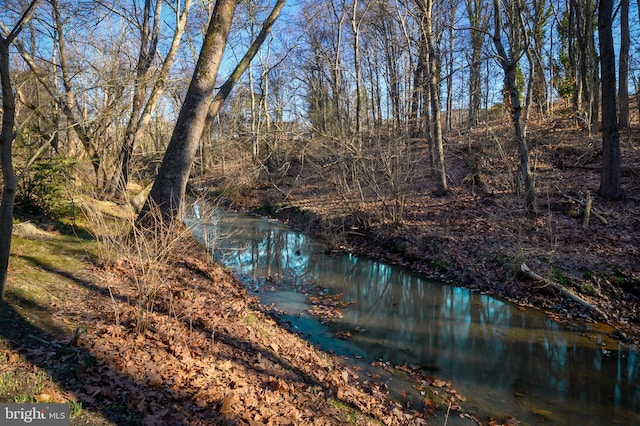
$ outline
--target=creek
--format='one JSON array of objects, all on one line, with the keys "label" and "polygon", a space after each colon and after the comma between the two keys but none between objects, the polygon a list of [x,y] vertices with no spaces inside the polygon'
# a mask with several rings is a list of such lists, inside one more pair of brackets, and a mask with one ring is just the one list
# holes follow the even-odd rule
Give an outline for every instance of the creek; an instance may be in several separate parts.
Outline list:
[{"label": "creek", "polygon": [[[523,424],[640,425],[640,356],[636,348],[630,349],[609,338],[606,331],[584,326],[558,323],[540,311],[522,308],[499,299],[462,288],[429,280],[404,268],[349,254],[327,255],[325,244],[271,220],[235,214],[222,214],[210,222],[194,227],[195,236],[216,242],[215,258],[231,268],[252,293],[258,294],[263,305],[278,309],[281,318],[313,343],[341,355],[402,365],[416,366],[442,380],[453,382],[453,387],[466,398],[461,407],[482,419],[514,417]],[[327,295],[338,295],[347,306],[330,324],[324,325],[310,316],[307,293],[311,287]],[[334,337],[337,332],[353,334],[344,341]]]}]

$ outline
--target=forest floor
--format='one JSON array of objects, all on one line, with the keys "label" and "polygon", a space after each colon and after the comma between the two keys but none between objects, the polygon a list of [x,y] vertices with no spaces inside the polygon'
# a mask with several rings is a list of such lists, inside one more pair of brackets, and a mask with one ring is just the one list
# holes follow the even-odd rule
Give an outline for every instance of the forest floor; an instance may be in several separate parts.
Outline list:
[{"label": "forest floor", "polygon": [[[395,188],[402,188],[403,220],[395,224],[390,213],[397,197],[385,196],[381,181],[365,177],[345,185],[343,177],[353,172],[336,161],[337,145],[301,146],[292,149],[305,154],[287,162],[286,174],[274,172],[259,184],[230,199],[232,207],[275,217],[301,230],[321,236],[336,251],[347,251],[406,266],[429,277],[500,297],[520,305],[542,309],[559,321],[574,320],[609,324],[611,336],[627,343],[638,343],[640,333],[640,129],[638,125],[621,132],[622,176],[623,198],[611,203],[598,197],[601,157],[601,133],[583,129],[564,111],[553,121],[530,122],[528,137],[537,195],[538,216],[530,217],[524,211],[524,195],[516,194],[517,151],[510,138],[509,115],[504,115],[465,134],[455,131],[444,135],[449,195],[435,196],[436,183],[429,175],[428,147],[425,142],[416,141],[405,156],[405,178],[395,181]],[[588,227],[583,224],[585,202],[589,195],[593,200]],[[225,186],[225,181],[214,178],[198,183],[203,187]],[[367,158],[368,163],[387,164],[374,158]],[[521,272],[523,263],[535,274]]]},{"label": "forest floor", "polygon": [[[99,262],[101,248],[94,239],[65,235],[53,226],[35,227],[25,224],[15,227],[5,301],[0,308],[0,402],[69,402],[74,425],[152,424],[306,424],[329,425],[356,424],[470,424],[479,420],[463,412],[464,397],[455,391],[455,385],[416,371],[411,366],[357,365],[320,350],[277,324],[225,268],[210,262],[198,246],[182,246],[174,262],[145,269],[155,279],[146,287],[135,272],[150,265],[123,254],[109,263]],[[514,194],[517,159],[509,140],[508,116],[466,134],[447,134],[445,148],[450,195],[435,197],[433,180],[428,174],[427,147],[419,142],[410,144],[410,154],[402,187],[405,205],[401,224],[389,219],[389,200],[369,195],[355,200],[335,176],[345,176],[339,161],[325,162],[327,154],[308,146],[291,148],[299,153],[277,177],[275,172],[243,189],[242,196],[228,197],[234,207],[275,216],[295,227],[324,237],[332,251],[349,251],[409,267],[425,275],[542,310],[558,321],[577,320],[588,325],[603,320],[609,337],[630,344],[639,343],[640,308],[640,128],[621,134],[623,200],[611,203],[598,198],[600,134],[589,135],[568,119],[530,125],[529,133],[540,215],[525,216],[521,196]],[[386,385],[391,377],[413,383],[404,394],[420,395],[420,400],[391,400]],[[590,192],[594,197],[590,226],[583,227],[581,202]],[[138,304],[140,288],[147,288],[153,309]],[[520,272],[523,262],[544,279],[535,281]],[[572,292],[587,304],[570,301],[554,285]],[[515,419],[479,419],[485,424],[514,424]],[[211,186],[225,183],[211,177],[197,184]]]},{"label": "forest floor", "polygon": [[[126,251],[107,253],[93,238],[62,234],[52,226],[38,226],[25,222],[15,226],[5,302],[0,307],[0,402],[69,403],[72,425],[329,425],[474,424],[473,415],[463,414],[458,403],[463,399],[450,384],[406,366],[360,365],[322,351],[277,324],[226,269],[210,261],[200,246],[192,240],[175,244],[168,263],[139,262]],[[396,379],[406,381],[408,391],[419,400],[391,400],[386,382]],[[141,290],[153,299],[153,305],[140,305]],[[101,260],[111,256],[113,261],[104,264]]]}]

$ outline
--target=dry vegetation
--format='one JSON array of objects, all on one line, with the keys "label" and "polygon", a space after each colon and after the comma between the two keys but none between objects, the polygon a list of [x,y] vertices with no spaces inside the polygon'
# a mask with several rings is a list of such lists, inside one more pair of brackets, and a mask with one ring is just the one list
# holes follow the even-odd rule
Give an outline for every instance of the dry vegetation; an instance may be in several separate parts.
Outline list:
[{"label": "dry vegetation", "polygon": [[[299,155],[287,158],[287,176],[265,175],[265,180],[233,200],[236,207],[276,216],[306,231],[320,234],[333,246],[408,266],[429,276],[499,296],[524,306],[534,306],[570,318],[603,320],[601,311],[625,338],[633,339],[640,321],[640,134],[637,124],[621,133],[623,163],[622,180],[624,198],[618,202],[608,202],[598,198],[601,134],[590,135],[564,111],[556,112],[556,119],[530,122],[528,135],[540,214],[532,219],[524,214],[524,196],[516,194],[517,152],[510,139],[509,115],[496,110],[492,120],[473,129],[468,135],[454,130],[446,135],[445,148],[450,195],[443,197],[434,196],[435,184],[429,175],[428,147],[424,141],[375,140],[364,143],[370,148],[358,157],[347,143],[319,138],[304,145],[297,142]],[[584,203],[589,193],[593,196],[593,208],[588,227],[583,227]],[[231,175],[226,181],[218,178],[203,181],[200,185],[224,187],[237,179]],[[545,281],[531,281],[521,273],[522,262]],[[593,308],[570,301],[557,288],[567,289]],[[397,220],[397,211],[402,211],[402,220]]]},{"label": "dry vegetation", "polygon": [[[419,424],[435,415],[442,419],[450,401],[455,408],[462,398],[451,385],[433,377],[416,377],[426,397],[417,403],[390,400],[384,385],[390,374],[415,375],[411,369],[374,365],[363,369],[349,367],[277,325],[225,269],[210,262],[203,250],[188,239],[181,228],[158,226],[156,235],[129,232],[132,217],[110,202],[94,203],[84,210],[95,240],[60,235],[53,227],[18,226],[14,237],[7,297],[0,318],[0,401],[71,402],[74,424]],[[465,134],[451,133],[447,136],[446,153],[451,194],[443,198],[432,195],[434,186],[428,174],[427,148],[422,141],[401,141],[388,138],[363,141],[367,151],[332,140],[296,141],[296,145],[282,146],[283,154],[262,170],[243,165],[226,163],[227,182],[240,183],[242,190],[230,197],[236,206],[269,213],[307,231],[323,234],[332,249],[353,251],[407,266],[431,276],[550,311],[556,318],[598,319],[594,310],[569,301],[548,283],[560,284],[606,314],[617,330],[612,337],[627,341],[638,341],[640,282],[639,248],[640,244],[640,142],[637,128],[622,134],[624,200],[610,203],[594,197],[594,213],[587,228],[583,228],[581,199],[598,190],[599,135],[590,136],[568,119],[531,124],[529,133],[535,169],[540,215],[534,218],[525,217],[521,197],[515,194],[515,160],[505,116]],[[519,271],[523,262],[547,281],[528,281]],[[197,183],[211,187],[226,184],[218,175]]]},{"label": "dry vegetation", "polygon": [[425,395],[418,406],[391,401],[384,384],[392,376],[409,375],[383,364],[363,370],[319,350],[295,334],[286,331],[262,311],[256,299],[250,297],[228,270],[211,262],[200,246],[179,226],[157,226],[152,233],[127,232],[133,218],[112,204],[85,202],[85,212],[95,239],[62,235],[54,229],[44,230],[25,223],[16,226],[7,296],[0,313],[0,402],[70,402],[73,425],[142,424],[146,425],[177,424],[204,425],[268,424],[273,425],[422,424],[433,415],[443,416],[447,408],[461,398],[449,384],[431,377],[431,386],[420,376]]}]

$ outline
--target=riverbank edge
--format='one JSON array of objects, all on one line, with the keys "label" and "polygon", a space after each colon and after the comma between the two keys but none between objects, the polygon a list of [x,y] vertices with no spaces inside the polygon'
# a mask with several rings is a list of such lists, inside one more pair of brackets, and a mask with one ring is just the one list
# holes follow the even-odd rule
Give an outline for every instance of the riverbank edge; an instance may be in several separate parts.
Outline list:
[{"label": "riverbank edge", "polygon": [[[520,260],[503,252],[484,250],[476,244],[462,255],[453,252],[461,247],[455,244],[448,244],[449,238],[434,231],[425,239],[424,230],[380,225],[364,229],[352,225],[354,221],[352,217],[341,215],[325,215],[299,205],[293,200],[277,204],[269,192],[254,189],[251,197],[229,200],[225,204],[232,211],[271,218],[289,226],[298,231],[312,235],[324,241],[330,254],[350,253],[387,263],[402,266],[429,279],[489,295],[521,307],[543,311],[552,319],[559,322],[570,322],[573,327],[595,330],[609,343],[609,347],[617,347],[617,343],[633,348],[640,346],[640,325],[619,317],[609,309],[609,304],[599,304],[597,299],[586,295],[587,304],[593,304],[593,310],[546,285],[532,282],[519,268]],[[577,277],[562,276],[562,285],[582,298],[581,290],[584,286]],[[478,265],[487,264],[484,269],[493,269],[492,273],[478,274]],[[508,247],[509,242],[505,241],[499,247]],[[602,318],[601,312],[607,316]]]},{"label": "riverbank edge", "polygon": [[[92,243],[58,233],[54,228],[28,226],[28,234],[14,237],[10,286],[0,323],[8,324],[0,335],[0,370],[5,377],[14,379],[16,384],[37,382],[37,386],[23,389],[20,398],[40,402],[70,403],[74,407],[72,425],[144,424],[148,421],[170,418],[158,417],[164,401],[180,402],[172,390],[163,391],[163,383],[172,376],[184,376],[183,366],[199,358],[186,356],[176,370],[151,370],[144,360],[151,356],[159,367],[164,361],[162,335],[165,328],[171,333],[186,325],[171,319],[172,326],[162,319],[163,308],[154,313],[154,328],[142,334],[135,333],[132,308],[127,301],[135,300],[128,281],[125,259],[106,269],[92,261]],[[286,405],[301,399],[311,400],[316,424],[331,424],[339,418],[359,424],[422,424],[428,415],[466,425],[479,423],[471,415],[447,405],[449,394],[457,395],[449,382],[432,387],[443,399],[435,406],[425,403],[426,410],[391,399],[380,386],[372,396],[368,390],[377,380],[370,379],[369,387],[358,384],[357,376],[365,374],[346,365],[341,358],[312,346],[263,311],[258,303],[229,271],[209,260],[203,247],[194,241],[178,263],[180,272],[164,275],[178,297],[172,306],[179,311],[181,299],[188,303],[182,308],[192,312],[185,333],[206,333],[209,326],[215,329],[216,353],[226,355],[208,375],[218,372],[227,377],[236,364],[243,367],[254,363],[264,370],[271,360],[281,367],[290,366],[286,373],[275,370],[262,391],[292,395],[276,406],[274,419],[293,409],[310,412],[308,406]],[[208,398],[212,399],[211,415],[220,415],[221,425],[230,422],[243,401],[242,392],[249,383],[260,388],[260,372],[245,384],[237,372],[226,391],[189,394],[185,407],[198,413],[208,410]],[[385,376],[408,374],[391,366],[385,366]],[[197,288],[202,296],[190,302],[184,296]],[[128,399],[114,403],[114,399],[123,385]],[[135,358],[125,362],[131,355],[126,352],[135,347]],[[198,314],[203,306],[209,306],[207,315]],[[227,405],[227,391],[235,394]],[[236,332],[244,337],[234,344]],[[194,351],[208,352],[206,345]],[[137,410],[147,410],[146,415],[140,415]],[[199,424],[194,418],[188,424]]]}]

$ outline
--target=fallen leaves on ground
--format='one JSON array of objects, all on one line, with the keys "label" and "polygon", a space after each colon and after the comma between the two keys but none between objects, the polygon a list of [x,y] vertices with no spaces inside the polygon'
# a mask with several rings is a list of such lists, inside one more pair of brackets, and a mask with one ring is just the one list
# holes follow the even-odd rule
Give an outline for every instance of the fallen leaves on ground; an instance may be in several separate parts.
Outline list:
[{"label": "fallen leaves on ground", "polygon": [[[340,252],[357,253],[390,263],[406,266],[429,277],[501,297],[522,306],[538,308],[563,318],[590,322],[603,320],[599,315],[550,288],[532,284],[514,271],[524,261],[539,274],[560,283],[608,315],[607,321],[624,335],[623,342],[640,344],[640,207],[638,169],[640,162],[639,128],[636,123],[621,136],[623,198],[618,201],[608,201],[598,197],[600,163],[599,136],[571,125],[566,111],[558,111],[554,121],[563,131],[550,131],[548,119],[531,118],[528,137],[533,141],[530,154],[536,163],[535,176],[539,213],[535,218],[525,214],[523,196],[516,191],[513,171],[518,163],[516,151],[499,149],[500,142],[512,139],[508,120],[496,118],[462,135],[455,129],[446,135],[445,153],[449,190],[447,197],[434,196],[436,181],[425,177],[424,167],[410,169],[401,193],[404,201],[402,222],[397,225],[384,213],[393,199],[393,193],[360,189],[358,198],[326,176],[342,175],[341,161],[330,161],[325,144],[307,147],[304,166],[290,168],[290,175],[282,179],[290,185],[285,197],[267,183],[233,198],[233,206],[251,209],[261,205],[277,206],[275,217],[292,226],[322,236]],[[429,164],[429,146],[424,140],[414,140],[411,157],[419,164]],[[589,194],[593,195],[593,207],[604,220],[593,215],[588,228],[583,227],[583,210],[580,203]],[[206,187],[220,181],[218,175],[202,178],[201,186]],[[370,184],[364,176],[353,176],[355,186]],[[381,185],[386,178],[379,175]],[[480,177],[484,185],[476,184]]]},{"label": "fallen leaves on ground", "polygon": [[273,319],[259,310],[258,305],[228,272],[193,255],[187,255],[175,268],[167,268],[162,274],[167,290],[158,293],[153,311],[148,313],[148,328],[142,332],[136,332],[136,287],[126,274],[126,268],[115,267],[108,271],[96,269],[96,291],[86,293],[84,303],[72,301],[58,302],[59,315],[75,317],[82,316],[89,326],[72,340],[78,363],[75,373],[82,386],[76,397],[88,405],[97,407],[113,404],[123,406],[144,424],[264,424],[279,425],[300,424],[327,425],[344,424],[349,414],[339,407],[342,403],[358,413],[357,424],[422,424],[431,410],[417,410],[392,401],[385,395],[359,383],[355,372],[339,364],[339,360],[317,350],[307,342],[279,327]]}]

